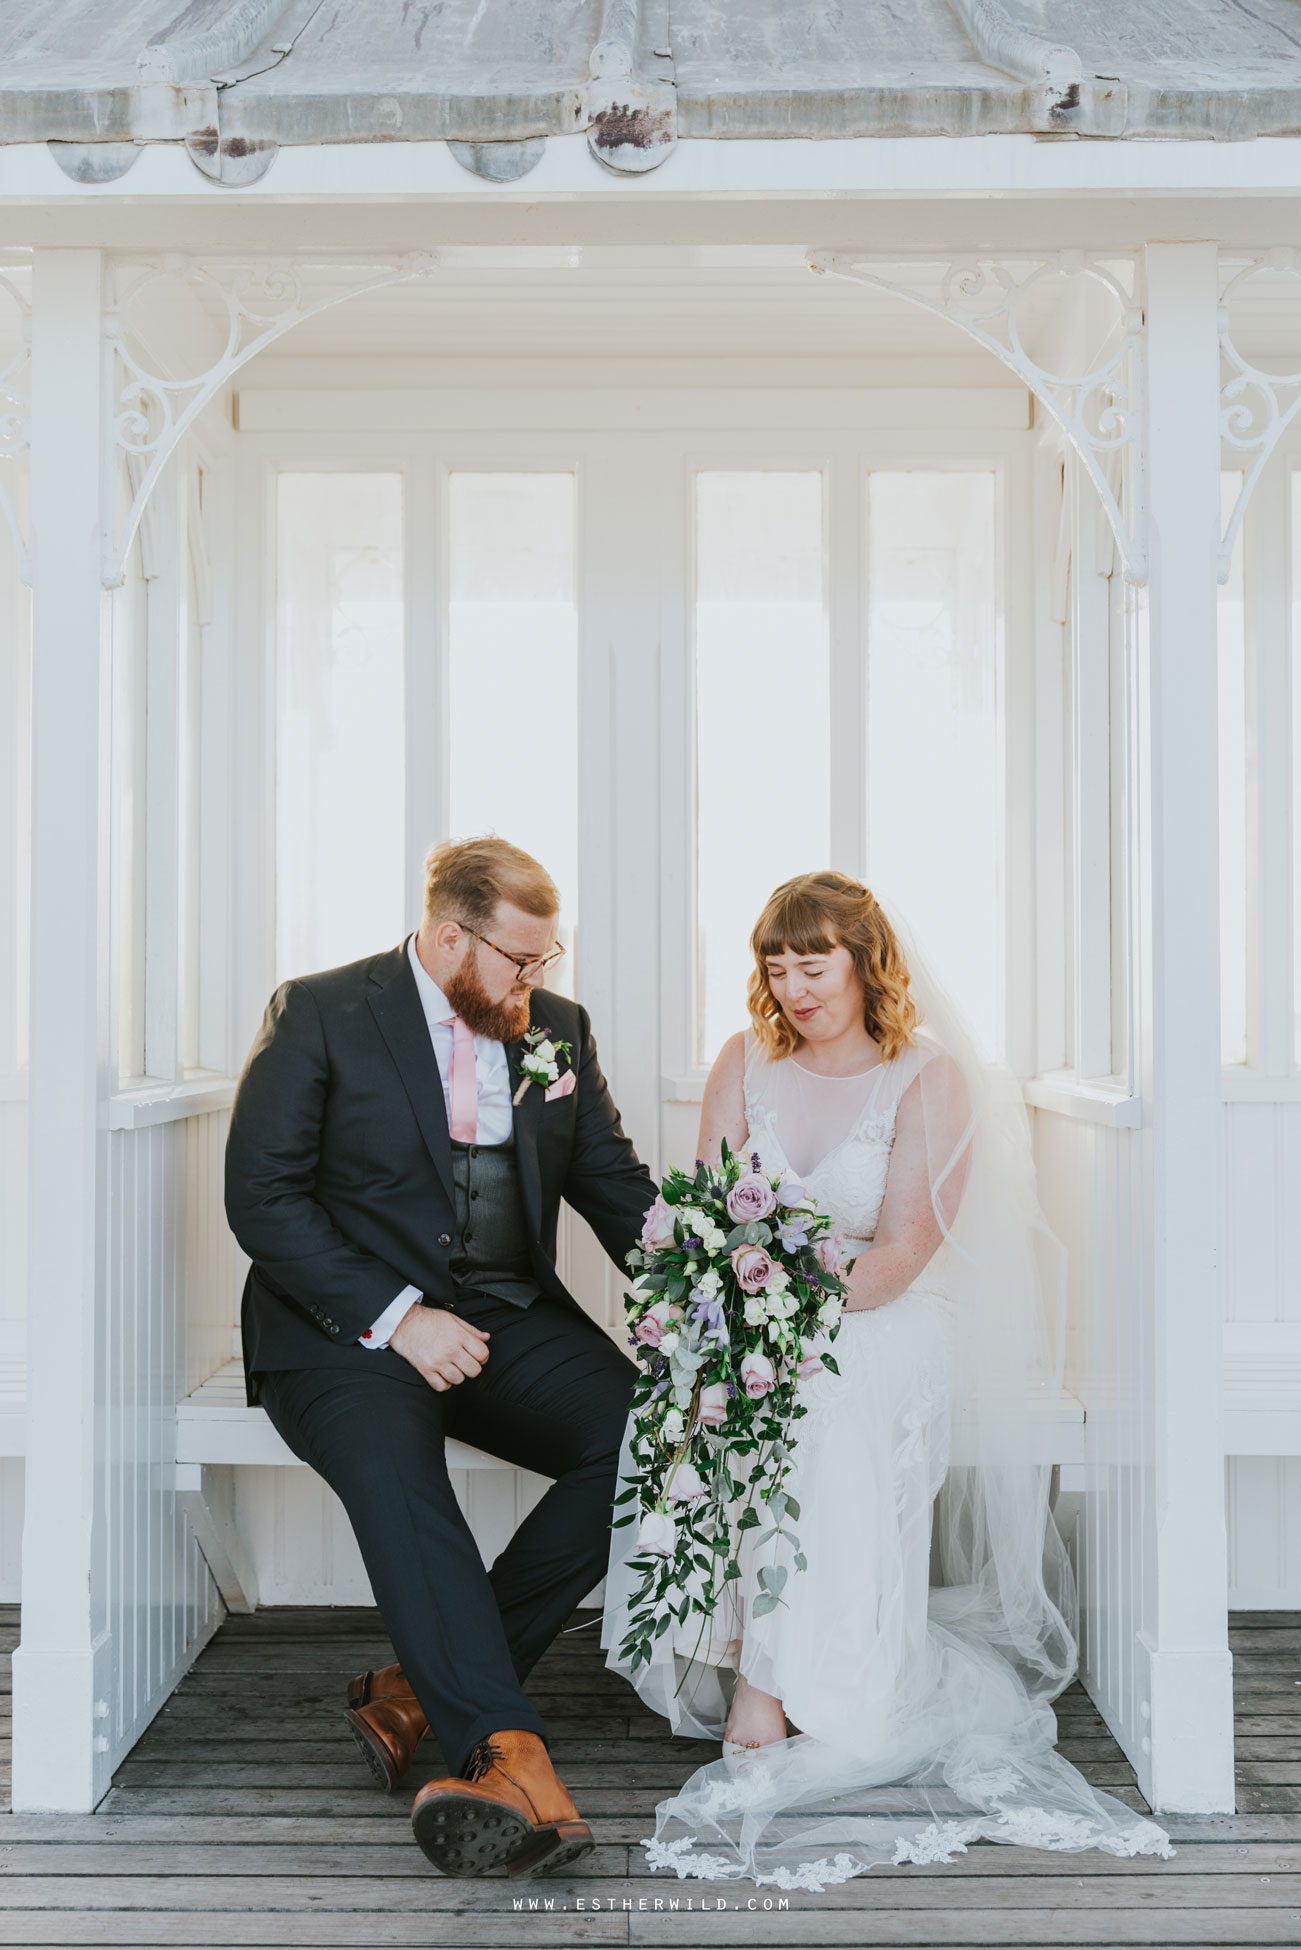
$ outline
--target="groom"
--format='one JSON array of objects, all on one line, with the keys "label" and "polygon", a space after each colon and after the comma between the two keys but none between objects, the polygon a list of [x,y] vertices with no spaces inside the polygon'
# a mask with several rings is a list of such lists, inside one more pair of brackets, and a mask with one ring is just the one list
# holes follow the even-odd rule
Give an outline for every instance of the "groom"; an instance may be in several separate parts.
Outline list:
[{"label": "groom", "polygon": [[[285,982],[274,994],[238,1085],[227,1150],[226,1205],[231,1228],[251,1260],[241,1315],[247,1386],[296,1455],[317,1469],[343,1501],[400,1664],[352,1681],[348,1721],[377,1777],[392,1787],[430,1725],[454,1774],[421,1788],[411,1813],[417,1842],[444,1873],[473,1876],[503,1862],[511,1873],[552,1872],[589,1851],[593,1836],[549,1763],[546,1728],[522,1683],[573,1608],[602,1576],[633,1366],[571,1298],[555,1272],[557,1218],[563,1198],[587,1220],[617,1265],[635,1240],[656,1188],[624,1133],[598,1062],[587,1013],[570,1000],[535,992],[557,958],[558,891],[535,859],[493,836],[430,851],[421,928],[401,946],[337,969]],[[450,1487],[444,1445],[450,1435],[555,1481],[487,1571]],[[545,1067],[544,1031],[559,1075],[529,1080],[526,1061]]]}]

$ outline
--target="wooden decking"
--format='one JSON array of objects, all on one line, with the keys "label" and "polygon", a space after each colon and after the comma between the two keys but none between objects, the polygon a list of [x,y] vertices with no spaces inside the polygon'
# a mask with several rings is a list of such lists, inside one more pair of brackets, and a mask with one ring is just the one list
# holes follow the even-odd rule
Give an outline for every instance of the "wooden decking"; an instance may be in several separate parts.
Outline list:
[{"label": "wooden decking", "polygon": [[[623,1684],[604,1672],[592,1625],[560,1639],[538,1670],[532,1690],[554,1731],[557,1763],[600,1836],[583,1876],[553,1882],[447,1881],[433,1874],[411,1840],[406,1814],[412,1788],[440,1768],[436,1752],[424,1753],[408,1789],[387,1799],[372,1786],[339,1715],[348,1674],[392,1657],[375,1612],[364,1610],[279,1610],[228,1621],[116,1777],[101,1810],[93,1816],[0,1818],[0,1945],[155,1946],[505,1946],[518,1944],[868,1946],[1301,1946],[1301,1615],[1248,1614],[1233,1621],[1238,1705],[1239,1815],[1170,1821],[1178,1852],[1169,1863],[976,1846],[951,1866],[883,1869],[820,1895],[752,1893],[747,1885],[715,1885],[647,1874],[639,1846],[654,1805],[709,1750],[671,1741]],[[1075,1688],[1059,1703],[1063,1750],[1092,1778],[1140,1806],[1132,1774],[1085,1695]],[[13,1609],[0,1612],[5,1654],[17,1636]]]}]

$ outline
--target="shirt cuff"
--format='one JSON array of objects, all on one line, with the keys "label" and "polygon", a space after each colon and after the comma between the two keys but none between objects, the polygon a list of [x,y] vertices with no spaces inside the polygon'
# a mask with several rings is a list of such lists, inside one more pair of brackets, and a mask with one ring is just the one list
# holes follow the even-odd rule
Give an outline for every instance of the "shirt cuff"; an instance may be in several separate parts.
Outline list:
[{"label": "shirt cuff", "polygon": [[392,1333],[411,1306],[423,1300],[421,1290],[408,1284],[367,1331],[359,1337],[360,1344],[370,1351],[377,1351],[387,1347]]}]

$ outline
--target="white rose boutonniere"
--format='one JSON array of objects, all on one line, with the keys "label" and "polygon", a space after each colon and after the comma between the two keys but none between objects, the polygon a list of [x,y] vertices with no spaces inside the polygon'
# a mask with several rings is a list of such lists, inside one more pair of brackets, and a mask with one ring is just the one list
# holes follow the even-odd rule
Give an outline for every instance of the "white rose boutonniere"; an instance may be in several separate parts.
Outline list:
[{"label": "white rose boutonniere", "polygon": [[572,1058],[572,1045],[565,1041],[551,1041],[549,1029],[533,1028],[525,1036],[525,1053],[521,1060],[523,1079],[513,1099],[514,1105],[519,1105],[532,1082],[536,1082],[546,1085],[554,1085],[561,1076],[558,1059],[562,1056],[568,1063]]}]

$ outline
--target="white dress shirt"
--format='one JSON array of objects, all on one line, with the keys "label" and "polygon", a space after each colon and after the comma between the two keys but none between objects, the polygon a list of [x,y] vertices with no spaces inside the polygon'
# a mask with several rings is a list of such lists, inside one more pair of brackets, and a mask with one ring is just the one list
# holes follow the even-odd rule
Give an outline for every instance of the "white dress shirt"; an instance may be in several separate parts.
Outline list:
[{"label": "white dress shirt", "polygon": [[[479,1144],[493,1145],[505,1143],[512,1133],[513,1119],[509,1066],[504,1044],[476,1034],[474,1040],[476,1078],[478,1097],[476,1138]],[[415,933],[408,940],[407,948],[440,1074],[449,1126],[451,1119],[451,1072],[453,1032],[449,1019],[457,1013],[419,960]],[[421,1290],[408,1284],[360,1340],[368,1350],[375,1351],[388,1345],[390,1336],[411,1306],[421,1300]]]}]

